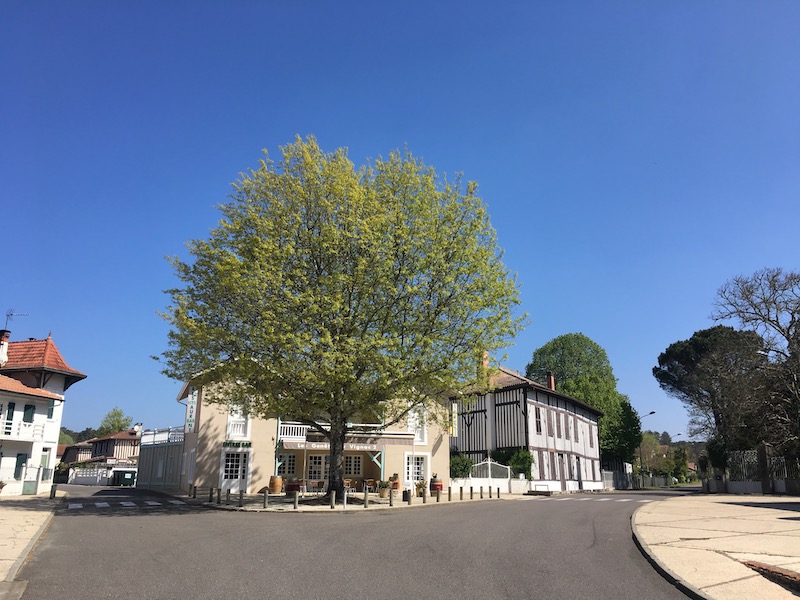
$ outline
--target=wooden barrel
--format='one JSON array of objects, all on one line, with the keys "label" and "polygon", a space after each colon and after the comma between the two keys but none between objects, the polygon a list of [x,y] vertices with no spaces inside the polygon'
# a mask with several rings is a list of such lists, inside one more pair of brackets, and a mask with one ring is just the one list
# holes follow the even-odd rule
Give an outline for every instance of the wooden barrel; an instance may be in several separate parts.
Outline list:
[{"label": "wooden barrel", "polygon": [[271,476],[269,484],[269,494],[277,494],[281,493],[282,489],[282,485],[283,481],[281,476]]},{"label": "wooden barrel", "polygon": [[430,490],[431,492],[435,492],[438,490],[443,490],[443,483],[441,478],[432,478],[430,481]]}]

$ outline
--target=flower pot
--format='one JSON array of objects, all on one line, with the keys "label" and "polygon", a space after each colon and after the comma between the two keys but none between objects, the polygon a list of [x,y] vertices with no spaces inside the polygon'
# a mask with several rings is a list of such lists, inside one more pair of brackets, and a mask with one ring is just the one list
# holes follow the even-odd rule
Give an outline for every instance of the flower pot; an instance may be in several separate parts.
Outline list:
[{"label": "flower pot", "polygon": [[430,491],[434,494],[438,489],[439,491],[443,490],[443,483],[441,478],[432,478],[430,481]]},{"label": "flower pot", "polygon": [[387,498],[389,493],[389,488],[379,488],[379,497],[382,498]]}]

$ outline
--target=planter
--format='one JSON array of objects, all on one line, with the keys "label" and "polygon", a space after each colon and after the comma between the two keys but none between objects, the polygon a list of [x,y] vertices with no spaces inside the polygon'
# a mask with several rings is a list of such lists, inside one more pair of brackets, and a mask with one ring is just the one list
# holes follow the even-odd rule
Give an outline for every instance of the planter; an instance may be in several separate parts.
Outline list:
[{"label": "planter", "polygon": [[432,478],[430,481],[430,490],[433,494],[437,491],[443,491],[443,483],[441,478]]},{"label": "planter", "polygon": [[389,488],[379,488],[378,493],[379,491],[379,497],[382,498],[387,498],[389,494]]},{"label": "planter", "polygon": [[399,490],[400,486],[400,485],[399,481],[395,480],[390,482],[391,484],[391,489],[394,490]]},{"label": "planter", "polygon": [[285,484],[285,491],[287,494],[295,492],[299,492],[303,491],[302,488],[302,480],[298,479],[288,479]]}]

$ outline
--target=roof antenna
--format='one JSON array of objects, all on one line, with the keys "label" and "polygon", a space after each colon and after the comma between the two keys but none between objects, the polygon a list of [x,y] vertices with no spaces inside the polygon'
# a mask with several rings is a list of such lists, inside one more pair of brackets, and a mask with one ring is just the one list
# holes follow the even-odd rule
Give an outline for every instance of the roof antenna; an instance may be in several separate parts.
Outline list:
[{"label": "roof antenna", "polygon": [[27,313],[15,313],[13,308],[9,308],[6,312],[6,313],[5,329],[8,329],[8,324],[10,320],[14,317],[23,316],[31,316]]}]

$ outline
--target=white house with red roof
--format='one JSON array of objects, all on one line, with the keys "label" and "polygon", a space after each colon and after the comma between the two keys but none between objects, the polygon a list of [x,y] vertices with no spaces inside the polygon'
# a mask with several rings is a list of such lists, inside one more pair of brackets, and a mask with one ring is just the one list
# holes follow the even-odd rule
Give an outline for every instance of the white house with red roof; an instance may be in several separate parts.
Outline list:
[{"label": "white house with red roof", "polygon": [[44,493],[50,490],[57,461],[57,450],[66,390],[73,384],[85,378],[85,374],[69,367],[50,336],[43,340],[11,341],[9,330],[0,330],[0,483],[0,492],[3,496]]}]

